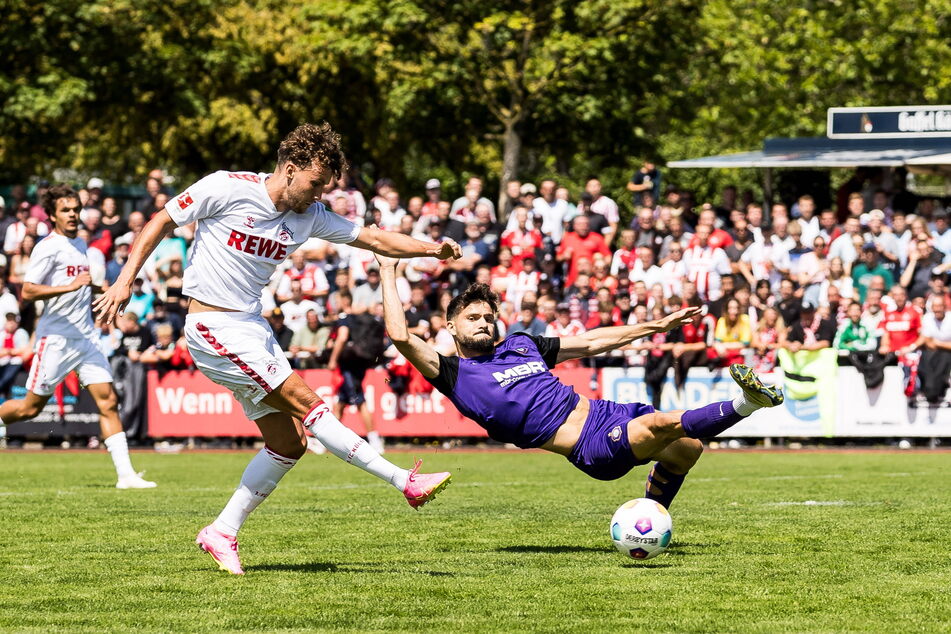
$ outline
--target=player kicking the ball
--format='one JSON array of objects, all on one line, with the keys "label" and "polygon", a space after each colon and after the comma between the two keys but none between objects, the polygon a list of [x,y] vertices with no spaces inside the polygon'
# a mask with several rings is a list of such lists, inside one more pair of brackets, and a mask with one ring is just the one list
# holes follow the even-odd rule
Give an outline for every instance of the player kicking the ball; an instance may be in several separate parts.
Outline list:
[{"label": "player kicking the ball", "polygon": [[743,390],[743,396],[692,410],[659,413],[645,403],[620,404],[604,400],[589,400],[558,380],[550,371],[557,363],[617,349],[639,338],[674,329],[688,323],[701,309],[688,307],[663,319],[635,325],[599,328],[577,336],[533,337],[519,332],[497,343],[498,298],[486,284],[473,284],[447,305],[447,329],[455,340],[458,356],[446,358],[408,330],[395,282],[395,259],[380,257],[386,330],[398,349],[463,414],[483,426],[493,439],[526,448],[540,448],[566,456],[571,463],[595,479],[612,480],[624,476],[635,466],[656,461],[647,479],[646,496],[668,507],[703,450],[699,439],[718,435],[758,409],[779,405],[784,400],[780,390],[762,384],[749,367],[733,364],[729,372]]},{"label": "player kicking the ball", "polygon": [[156,484],[143,479],[134,471],[129,456],[126,436],[119,418],[111,368],[98,344],[98,333],[94,327],[90,309],[92,281],[86,243],[77,237],[81,204],[77,193],[66,185],[56,185],[47,191],[43,205],[54,224],[53,231],[36,245],[31,255],[22,290],[23,299],[29,301],[45,301],[46,305],[36,327],[35,353],[27,382],[27,394],[23,400],[9,400],[0,405],[0,437],[6,424],[37,417],[57,387],[72,370],[77,370],[81,384],[86,386],[100,410],[100,429],[118,476],[116,487],[120,489],[154,488]]},{"label": "player kicking the ball", "polygon": [[191,298],[183,333],[196,366],[213,381],[231,390],[248,417],[258,425],[266,444],[245,469],[239,487],[216,520],[198,533],[197,544],[214,558],[221,568],[235,574],[244,574],[238,556],[236,535],[249,514],[266,498],[306,451],[305,428],[336,456],[395,486],[415,509],[424,505],[449,483],[450,473],[418,474],[419,462],[409,471],[391,464],[331,414],[329,407],[292,370],[268,323],[261,317],[263,289],[279,264],[311,236],[395,256],[459,257],[460,249],[452,240],[438,245],[372,227],[358,227],[317,202],[330,179],[338,177],[347,166],[338,135],[327,125],[302,124],[281,142],[274,174],[218,171],[200,180],[168,203],[145,226],[115,284],[95,304],[101,319],[112,321],[130,297],[133,278],[164,235],[175,227],[197,222],[190,265],[185,270],[183,293]]}]

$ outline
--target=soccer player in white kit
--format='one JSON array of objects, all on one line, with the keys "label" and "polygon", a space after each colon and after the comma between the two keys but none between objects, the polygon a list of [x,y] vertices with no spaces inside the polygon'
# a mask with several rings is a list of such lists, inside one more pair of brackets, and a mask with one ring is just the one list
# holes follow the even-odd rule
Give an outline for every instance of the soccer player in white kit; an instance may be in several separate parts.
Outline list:
[{"label": "soccer player in white kit", "polygon": [[236,535],[246,518],[270,493],[306,451],[305,427],[333,454],[397,487],[415,509],[424,504],[449,483],[450,473],[418,474],[419,462],[409,471],[392,465],[332,415],[329,407],[292,370],[262,314],[261,294],[277,265],[312,236],[389,255],[446,259],[462,255],[458,246],[450,240],[437,245],[373,227],[360,227],[327,209],[318,201],[326,185],[347,167],[338,136],[326,122],[320,125],[302,124],[281,142],[274,174],[218,171],[200,180],[168,203],[146,224],[115,284],[97,302],[95,308],[101,319],[111,322],[130,297],[133,278],[157,244],[170,229],[197,221],[191,260],[185,272],[183,294],[191,298],[184,331],[189,350],[196,365],[208,378],[230,389],[262,433],[266,445],[250,462],[234,495],[214,522],[200,531],[196,541],[226,572],[244,574],[238,556]]},{"label": "soccer player in white kit", "polygon": [[33,418],[39,414],[59,384],[75,369],[78,373],[80,382],[86,386],[100,410],[100,429],[118,475],[116,487],[120,489],[154,488],[157,484],[145,480],[133,470],[128,451],[126,436],[119,418],[111,368],[97,342],[99,336],[94,327],[90,306],[92,295],[90,269],[86,242],[77,237],[81,204],[75,191],[63,184],[49,189],[43,202],[46,211],[54,223],[54,230],[36,245],[31,255],[22,290],[23,299],[29,301],[45,300],[45,309],[36,327],[35,354],[27,382],[27,394],[23,400],[9,400],[0,405],[0,431],[9,423]]}]

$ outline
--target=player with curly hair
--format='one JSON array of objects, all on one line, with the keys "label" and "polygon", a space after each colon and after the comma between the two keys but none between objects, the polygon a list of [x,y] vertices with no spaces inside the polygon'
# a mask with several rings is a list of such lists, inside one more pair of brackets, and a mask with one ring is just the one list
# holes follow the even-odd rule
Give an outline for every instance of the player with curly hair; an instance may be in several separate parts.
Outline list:
[{"label": "player with curly hair", "polygon": [[306,451],[305,428],[311,432],[331,453],[395,486],[415,509],[424,504],[449,483],[450,473],[418,474],[419,461],[410,471],[393,465],[334,417],[329,408],[291,368],[262,312],[261,294],[278,264],[313,236],[391,256],[451,258],[460,256],[459,246],[450,240],[440,244],[424,242],[399,233],[358,226],[325,208],[319,200],[326,186],[348,166],[337,135],[327,123],[300,125],[280,143],[274,173],[218,171],[200,180],[174,198],[150,220],[138,238],[117,281],[94,306],[101,319],[111,322],[129,299],[134,277],[163,236],[176,227],[197,222],[190,264],[185,270],[183,293],[191,298],[183,334],[196,366],[210,379],[231,390],[249,418],[258,425],[266,444],[246,468],[239,487],[217,519],[200,531],[196,541],[223,569],[234,574],[244,574],[238,557],[236,534],[250,513],[266,498]]}]

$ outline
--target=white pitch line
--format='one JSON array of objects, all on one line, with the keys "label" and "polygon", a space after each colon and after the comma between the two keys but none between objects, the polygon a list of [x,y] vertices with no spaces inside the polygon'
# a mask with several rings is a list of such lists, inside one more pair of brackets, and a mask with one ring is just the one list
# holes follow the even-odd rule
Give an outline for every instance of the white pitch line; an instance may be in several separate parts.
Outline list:
[{"label": "white pitch line", "polygon": [[764,503],[763,506],[777,507],[798,506],[834,506],[838,507],[845,506],[868,506],[883,505],[883,502],[856,502],[843,500],[827,501],[805,500],[807,501],[788,501],[782,502]]}]

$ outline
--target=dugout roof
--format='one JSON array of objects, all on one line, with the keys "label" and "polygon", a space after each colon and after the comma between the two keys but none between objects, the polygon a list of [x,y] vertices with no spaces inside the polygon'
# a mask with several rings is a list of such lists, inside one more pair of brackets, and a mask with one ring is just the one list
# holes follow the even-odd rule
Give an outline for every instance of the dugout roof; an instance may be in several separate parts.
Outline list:
[{"label": "dugout roof", "polygon": [[853,168],[865,166],[894,167],[906,166],[912,171],[951,174],[951,138],[885,138],[851,139],[816,137],[800,138],[772,138],[765,141],[762,150],[689,159],[669,162],[667,167],[678,168]]}]

